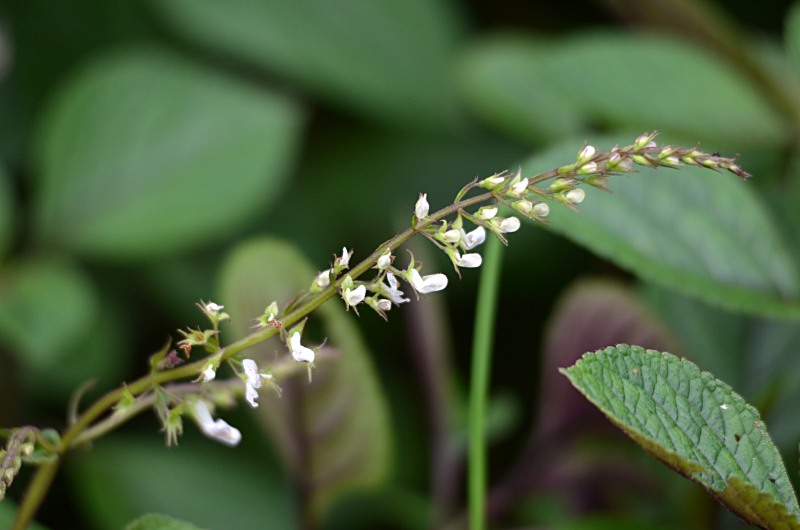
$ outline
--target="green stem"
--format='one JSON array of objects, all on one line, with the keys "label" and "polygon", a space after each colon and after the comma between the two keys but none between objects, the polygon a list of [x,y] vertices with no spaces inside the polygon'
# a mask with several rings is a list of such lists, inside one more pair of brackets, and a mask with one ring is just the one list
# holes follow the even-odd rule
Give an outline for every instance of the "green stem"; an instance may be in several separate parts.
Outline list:
[{"label": "green stem", "polygon": [[501,265],[501,252],[502,246],[499,240],[492,238],[487,243],[478,293],[473,341],[469,410],[469,438],[468,493],[470,530],[483,530],[486,525],[486,510],[485,505],[487,485],[486,442],[486,430],[485,423],[491,367],[491,362]]},{"label": "green stem", "polygon": [[[34,475],[18,510],[13,530],[22,530],[27,527],[44,499],[65,453],[75,446],[86,441],[87,437],[78,436],[84,431],[99,417],[119,402],[126,390],[122,387],[107,393],[86,410],[67,430],[62,436],[57,459],[41,464]],[[348,275],[355,279],[370,270],[387,249],[394,251],[426,227],[464,209],[495,198],[490,191],[454,203],[438,211],[380,245],[365,259],[349,271]],[[176,380],[195,376],[201,372],[206,364],[206,358],[172,369],[149,374],[127,385],[127,390],[134,396],[138,396],[150,390],[156,385]],[[339,285],[346,275],[315,295],[302,305],[281,318],[283,326],[291,326],[306,317],[338,292]],[[277,332],[277,328],[264,328],[228,345],[222,354],[221,362],[274,336]],[[124,422],[124,418],[112,421],[109,429],[100,428],[97,433],[103,433]],[[138,407],[134,412],[139,413]]]}]

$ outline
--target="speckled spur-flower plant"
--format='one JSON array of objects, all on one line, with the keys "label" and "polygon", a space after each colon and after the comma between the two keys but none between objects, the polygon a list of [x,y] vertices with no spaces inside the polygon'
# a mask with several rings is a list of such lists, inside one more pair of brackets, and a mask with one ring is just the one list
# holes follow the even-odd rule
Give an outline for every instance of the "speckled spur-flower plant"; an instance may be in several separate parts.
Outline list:
[{"label": "speckled spur-flower plant", "polygon": [[[223,347],[218,324],[231,318],[220,304],[205,301],[197,305],[211,324],[208,328],[179,330],[183,337],[177,344],[177,350],[166,347],[151,357],[149,374],[103,396],[75,418],[62,433],[30,426],[0,430],[7,443],[0,453],[0,500],[24,463],[39,466],[18,512],[17,527],[24,527],[38,508],[57,469],[62,455],[107,433],[150,406],[162,423],[168,444],[175,444],[182,431],[181,417],[189,414],[206,436],[233,447],[241,440],[241,433],[221,419],[212,418],[213,407],[243,396],[254,408],[264,383],[280,392],[272,367],[259,365],[242,354],[247,349],[277,335],[286,346],[286,356],[278,360],[308,371],[310,377],[319,348],[304,344],[303,330],[307,317],[330,298],[338,298],[353,313],[366,306],[386,320],[392,308],[409,302],[408,288],[418,297],[446,289],[450,279],[442,272],[425,270],[409,251],[407,262],[396,251],[411,238],[419,234],[448,256],[457,275],[462,268],[479,268],[483,260],[478,250],[489,232],[506,244],[506,235],[519,230],[521,217],[541,223],[558,203],[574,210],[586,199],[585,185],[605,190],[609,176],[633,172],[636,166],[678,168],[684,165],[729,171],[745,179],[750,176],[737,165],[735,159],[702,152],[696,147],[657,146],[654,133],[639,136],[631,145],[600,151],[588,144],[581,148],[573,162],[533,176],[524,176],[521,169],[511,173],[505,171],[469,183],[460,190],[452,203],[433,212],[424,191],[413,205],[409,203],[410,227],[384,242],[352,268],[351,259],[358,254],[345,246],[330,265],[310,279],[310,287],[281,311],[274,301],[255,320],[255,332]],[[226,365],[235,376],[235,382],[219,377],[219,370]],[[293,370],[281,370],[282,378]]]}]

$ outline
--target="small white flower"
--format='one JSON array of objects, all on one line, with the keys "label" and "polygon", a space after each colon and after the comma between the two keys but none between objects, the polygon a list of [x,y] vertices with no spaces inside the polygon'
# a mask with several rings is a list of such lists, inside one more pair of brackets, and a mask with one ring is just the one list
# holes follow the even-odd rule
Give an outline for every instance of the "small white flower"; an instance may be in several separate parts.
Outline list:
[{"label": "small white flower", "polygon": [[529,182],[528,178],[525,178],[514,184],[511,188],[511,194],[514,196],[519,196],[523,194],[526,190]]},{"label": "small white flower", "polygon": [[327,288],[330,284],[330,270],[326,270],[319,273],[315,281],[316,285],[320,288]]},{"label": "small white flower", "polygon": [[528,214],[532,211],[533,207],[533,203],[528,200],[521,200],[514,203],[514,207],[519,211],[524,214]]},{"label": "small white flower", "polygon": [[203,372],[202,382],[209,382],[215,379],[216,375],[216,370],[212,363],[209,363]]},{"label": "small white flower", "polygon": [[663,163],[674,166],[679,166],[681,165],[680,161],[677,156],[673,155],[671,155],[662,159]]},{"label": "small white flower", "polygon": [[596,149],[591,145],[586,145],[579,153],[577,158],[578,162],[584,162],[588,161],[594,157],[596,153]]},{"label": "small white flower", "polygon": [[216,316],[225,307],[222,305],[220,305],[213,302],[208,302],[205,306],[206,311],[210,314]]},{"label": "small white flower", "polygon": [[387,250],[384,254],[379,257],[377,261],[377,265],[378,269],[383,270],[390,266],[392,262],[392,258],[391,251]]},{"label": "small white flower", "polygon": [[596,163],[594,162],[588,162],[579,168],[577,172],[579,174],[585,174],[596,173],[598,168]]},{"label": "small white flower", "polygon": [[301,336],[300,332],[294,332],[290,338],[290,347],[291,353],[295,361],[300,362],[305,362],[310,363],[314,361],[315,357],[315,352],[311,349],[302,345],[301,342]]},{"label": "small white flower", "polygon": [[499,231],[505,233],[515,232],[519,229],[521,224],[518,218],[512,216],[501,220],[497,226]]},{"label": "small white flower", "polygon": [[389,298],[391,302],[397,305],[410,301],[410,299],[404,297],[403,291],[399,289],[399,285],[397,279],[393,274],[390,273],[386,275],[390,285],[382,283],[380,285],[380,292]]},{"label": "small white flower", "polygon": [[476,228],[467,234],[463,230],[460,230],[461,240],[461,245],[464,250],[469,250],[483,243],[486,237],[486,231],[481,225]]},{"label": "small white flower", "polygon": [[565,197],[567,201],[573,204],[579,204],[584,201],[585,197],[585,191],[580,188],[576,188],[571,190],[566,193]]},{"label": "small white flower", "polygon": [[257,389],[261,388],[263,375],[258,372],[258,367],[255,361],[251,359],[244,359],[242,364],[246,377],[245,386],[246,384],[246,398],[252,407],[258,407],[256,400],[258,397]]},{"label": "small white flower", "polygon": [[534,205],[533,210],[534,215],[541,217],[546,217],[550,211],[549,206],[545,203],[541,202]]},{"label": "small white flower", "polygon": [[498,212],[498,208],[494,206],[489,207],[484,207],[480,208],[477,214],[477,217],[484,220],[489,220],[496,216]]},{"label": "small white flower", "polygon": [[361,285],[352,290],[348,288],[344,290],[343,297],[348,307],[357,305],[363,301],[365,297],[366,293],[366,287],[363,285]]},{"label": "small white flower", "polygon": [[211,415],[205,402],[201,400],[197,400],[193,406],[194,417],[199,427],[204,434],[210,438],[232,447],[237,445],[241,440],[241,432],[221,419],[214,420]]},{"label": "small white flower", "polygon": [[427,194],[423,194],[421,193],[417,202],[415,206],[415,215],[418,220],[423,220],[428,216],[429,210],[429,205],[427,199]]},{"label": "small white flower", "polygon": [[391,300],[385,299],[379,299],[377,302],[377,308],[382,311],[387,311],[391,310],[392,304]]},{"label": "small white flower", "polygon": [[721,406],[720,404],[720,409],[725,410],[727,410],[728,407],[727,404],[722,404]]},{"label": "small white flower", "polygon": [[336,264],[340,267],[344,269],[350,266],[350,258],[353,254],[353,251],[348,252],[346,247],[342,247],[342,256],[336,260]]},{"label": "small white flower", "polygon": [[409,279],[415,289],[421,293],[428,293],[442,290],[446,288],[448,281],[447,277],[443,274],[440,273],[429,275],[422,277],[417,270],[412,268],[409,272]]},{"label": "small white flower", "polygon": [[478,268],[482,263],[482,255],[475,253],[471,253],[460,255],[456,251],[456,262],[458,266],[468,268]]},{"label": "small white flower", "polygon": [[442,233],[442,237],[446,243],[456,244],[460,241],[461,237],[460,230],[452,229]]},{"label": "small white flower", "polygon": [[505,181],[505,177],[498,175],[494,175],[485,179],[480,183],[481,187],[488,188],[486,189],[491,189],[495,188],[500,185]]}]

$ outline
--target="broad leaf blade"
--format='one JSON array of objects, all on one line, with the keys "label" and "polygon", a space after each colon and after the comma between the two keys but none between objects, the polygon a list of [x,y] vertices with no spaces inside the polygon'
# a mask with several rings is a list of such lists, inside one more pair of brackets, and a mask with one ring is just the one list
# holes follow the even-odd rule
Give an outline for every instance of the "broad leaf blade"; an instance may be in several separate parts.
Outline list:
[{"label": "broad leaf blade", "polygon": [[[753,187],[731,175],[687,167],[678,170],[641,168],[634,174],[614,176],[609,179],[611,194],[586,186],[586,198],[577,214],[559,205],[551,208],[550,228],[646,279],[732,310],[754,314],[798,318],[800,314],[800,279],[794,262],[779,231],[756,196]],[[574,157],[574,148],[561,148],[530,160],[522,166],[530,172],[560,165]]]},{"label": "broad leaf blade", "polygon": [[201,528],[191,523],[161,514],[146,514],[129,523],[124,530],[202,530]]},{"label": "broad leaf blade", "polygon": [[[256,413],[277,440],[297,479],[308,487],[311,508],[318,517],[341,495],[356,488],[371,486],[383,480],[388,470],[390,443],[388,410],[366,348],[359,334],[355,315],[345,313],[342,302],[332,301],[316,310],[315,315],[323,321],[323,335],[316,340],[319,344],[324,338],[335,353],[335,358],[327,361],[319,354],[311,383],[303,370],[299,376],[280,381],[282,397],[263,391]],[[300,291],[310,286],[316,273],[296,248],[283,241],[265,238],[251,241],[236,248],[221,271],[220,300],[233,317],[231,339],[242,337],[251,330],[248,318],[260,315],[273,299],[282,307]],[[269,361],[289,353],[284,344],[275,339],[248,351],[246,355]],[[314,345],[315,318],[306,325],[303,342]]]},{"label": "broad leaf blade", "polygon": [[222,53],[281,75],[337,106],[350,108],[390,123],[437,129],[450,127],[459,117],[450,72],[459,32],[456,13],[445,2],[426,0],[339,0],[333,3],[326,0],[232,0],[222,3],[211,0],[156,0],[152,4],[176,30],[216,53]]},{"label": "broad leaf blade", "polygon": [[[784,129],[780,118],[744,77],[701,49],[676,40],[646,35],[579,32],[575,37],[553,41],[502,37],[481,43],[466,57],[463,80],[471,85],[462,88],[470,103],[480,111],[489,108],[502,112],[486,116],[510,132],[521,133],[526,138],[538,138],[546,129],[548,120],[560,115],[567,123],[555,125],[556,131],[570,130],[588,121],[635,130],[657,130],[730,146],[773,145],[781,141]],[[536,101],[547,102],[552,108],[532,108],[528,92],[518,87],[530,88]]]},{"label": "broad leaf blade", "polygon": [[748,404],[727,385],[688,361],[669,354],[627,345],[619,345],[584,355],[573,367],[561,370],[578,390],[603,411],[607,417],[651,454],[685,476],[701,484],[727,507],[752,524],[764,528],[800,529],[800,509],[780,455],[771,440],[757,410]]},{"label": "broad leaf blade", "polygon": [[276,198],[299,137],[300,113],[292,103],[273,94],[200,67],[177,56],[155,49],[118,51],[90,64],[68,83],[45,114],[37,153],[38,199],[36,218],[38,236],[48,244],[87,254],[118,258],[153,257],[184,250],[231,233]]}]

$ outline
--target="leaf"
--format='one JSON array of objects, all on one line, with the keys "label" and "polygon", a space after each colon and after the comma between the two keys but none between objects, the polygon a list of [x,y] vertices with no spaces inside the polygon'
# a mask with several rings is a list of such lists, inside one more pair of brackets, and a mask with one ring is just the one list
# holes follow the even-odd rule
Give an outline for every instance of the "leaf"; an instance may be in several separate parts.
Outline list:
[{"label": "leaf", "polygon": [[[254,437],[245,437],[240,447],[235,450],[217,445],[202,437],[193,438],[192,432],[187,432],[177,449],[164,447],[161,439],[154,433],[144,437],[113,435],[103,440],[89,453],[78,455],[70,461],[67,470],[73,485],[70,490],[95,528],[122,528],[129,522],[143,513],[154,512],[166,514],[213,529],[231,528],[231,520],[239,528],[269,528],[275,530],[298,528],[290,485],[278,469],[277,462],[265,460],[264,444]],[[194,430],[187,418],[186,431]]]},{"label": "leaf", "polygon": [[128,524],[124,530],[202,530],[193,524],[160,514],[146,514]]},{"label": "leaf", "polygon": [[38,237],[44,243],[87,254],[113,258],[159,257],[177,253],[232,233],[277,198],[296,147],[301,118],[298,108],[287,100],[190,63],[175,55],[154,49],[128,49],[111,54],[88,65],[65,84],[44,116],[37,151],[36,163],[39,182],[35,218]]},{"label": "leaf", "polygon": [[12,190],[10,179],[3,166],[0,164],[0,258],[4,256],[14,235],[14,218],[15,214],[14,205],[15,202]]},{"label": "leaf", "polygon": [[340,0],[333,3],[323,0],[230,0],[222,4],[213,0],[172,0],[151,2],[153,6],[175,30],[216,53],[222,53],[290,79],[308,91],[338,106],[352,109],[392,124],[412,125],[417,128],[441,129],[452,125],[458,117],[450,71],[458,35],[458,15],[446,2],[425,0]]},{"label": "leaf", "polygon": [[[732,175],[686,167],[677,171],[642,168],[635,174],[614,176],[609,179],[611,194],[586,186],[586,198],[577,214],[559,205],[551,208],[550,228],[645,279],[729,309],[753,314],[800,318],[800,283],[796,266],[779,232],[755,194],[753,187]],[[574,158],[575,147],[554,150],[528,160],[522,167],[528,170],[554,167]]]},{"label": "leaf", "polygon": [[[12,500],[6,497],[0,503],[0,529],[9,529],[12,527],[16,514],[17,507]],[[30,530],[47,530],[47,528],[33,521],[27,528]]]},{"label": "leaf", "polygon": [[[308,381],[305,370],[297,377],[279,381],[283,390],[282,397],[264,392],[255,414],[270,430],[297,479],[310,488],[311,510],[320,517],[338,497],[354,489],[366,487],[380,483],[387,475],[391,448],[387,405],[365,346],[354,321],[355,315],[344,312],[343,305],[334,301],[319,308],[315,313],[322,321],[324,330],[317,343],[325,339],[334,350],[335,358],[327,363],[321,351],[314,370],[312,382]],[[264,238],[250,241],[237,247],[229,257],[220,274],[220,299],[233,318],[230,329],[222,331],[229,340],[240,338],[251,330],[251,318],[260,315],[271,301],[276,300],[281,308],[300,291],[310,286],[316,274],[296,248],[280,240]],[[286,356],[285,344],[275,340],[249,350],[245,355],[273,361],[277,355]],[[313,345],[314,318],[305,328],[302,341]]]},{"label": "leaf", "polygon": [[794,73],[796,77],[800,71],[800,6],[796,2],[789,10],[786,16],[785,25],[785,35],[784,37],[786,52],[792,60],[794,65]]},{"label": "leaf", "polygon": [[800,529],[800,508],[780,456],[769,436],[757,410],[748,404],[727,385],[688,361],[669,354],[622,344],[587,354],[571,367],[561,371],[579,391],[606,414],[608,418],[648,452],[678,472],[702,485],[723,504],[751,524],[767,529]]},{"label": "leaf", "polygon": [[641,34],[579,32],[575,37],[553,40],[498,37],[475,46],[464,64],[466,86],[463,90],[472,106],[482,110],[485,117],[505,129],[528,139],[540,139],[554,119],[565,119],[565,123],[554,123],[555,130],[562,133],[575,130],[587,121],[635,130],[657,130],[730,146],[770,146],[782,141],[784,129],[780,118],[744,78],[704,50],[673,39]]}]

